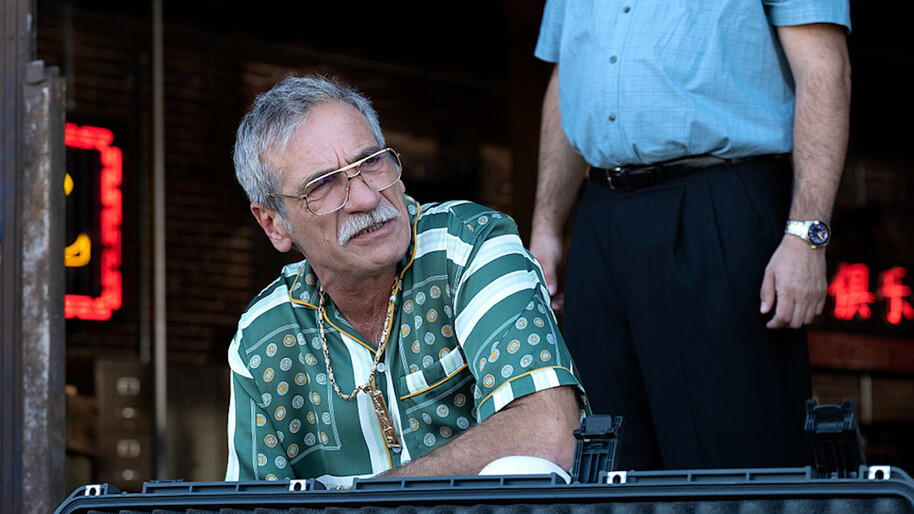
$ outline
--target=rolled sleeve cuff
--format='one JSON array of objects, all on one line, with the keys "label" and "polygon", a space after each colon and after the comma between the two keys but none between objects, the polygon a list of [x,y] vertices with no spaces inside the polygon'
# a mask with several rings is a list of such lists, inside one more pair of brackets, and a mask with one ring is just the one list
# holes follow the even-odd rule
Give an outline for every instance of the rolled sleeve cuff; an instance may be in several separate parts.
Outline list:
[{"label": "rolled sleeve cuff", "polygon": [[505,382],[480,402],[476,420],[480,423],[516,399],[535,392],[566,385],[576,387],[580,396],[584,397],[584,391],[578,380],[569,369],[559,366],[550,366],[532,370],[512,378]]},{"label": "rolled sleeve cuff", "polygon": [[789,1],[772,3],[768,4],[768,19],[772,26],[792,26],[819,23],[829,23],[842,26],[848,35],[851,31],[850,10],[848,2],[838,1]]}]

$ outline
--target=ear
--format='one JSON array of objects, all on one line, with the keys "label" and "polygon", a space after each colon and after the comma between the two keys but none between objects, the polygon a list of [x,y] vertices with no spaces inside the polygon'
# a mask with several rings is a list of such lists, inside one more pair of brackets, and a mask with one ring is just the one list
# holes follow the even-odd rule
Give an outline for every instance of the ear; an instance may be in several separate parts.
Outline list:
[{"label": "ear", "polygon": [[283,223],[278,213],[265,207],[261,204],[251,203],[250,208],[252,213],[275,248],[281,252],[288,252],[293,246],[293,242],[290,233]]}]

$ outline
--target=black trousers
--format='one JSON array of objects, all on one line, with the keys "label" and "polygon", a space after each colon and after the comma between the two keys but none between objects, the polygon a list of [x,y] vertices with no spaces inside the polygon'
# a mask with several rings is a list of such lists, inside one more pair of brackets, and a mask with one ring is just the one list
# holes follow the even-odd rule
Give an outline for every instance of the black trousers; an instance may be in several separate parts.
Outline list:
[{"label": "black trousers", "polygon": [[789,207],[791,172],[787,158],[775,160],[753,160],[711,167],[701,173],[632,192],[620,192],[589,183],[578,210],[566,268],[563,331],[583,379],[594,413],[625,416],[618,469],[668,469],[799,466],[809,464],[810,449],[803,433],[804,403],[811,393],[805,330],[765,328],[768,317],[759,313],[761,283],[767,262],[782,238]]}]

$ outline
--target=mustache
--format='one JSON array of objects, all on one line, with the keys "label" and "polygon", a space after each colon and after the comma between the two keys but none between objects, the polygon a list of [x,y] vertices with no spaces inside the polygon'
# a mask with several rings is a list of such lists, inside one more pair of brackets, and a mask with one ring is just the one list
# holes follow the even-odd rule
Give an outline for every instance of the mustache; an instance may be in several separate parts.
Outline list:
[{"label": "mustache", "polygon": [[396,218],[401,214],[394,207],[388,204],[378,206],[374,209],[366,213],[359,213],[347,218],[340,230],[338,236],[338,242],[340,246],[345,245],[350,239],[363,230],[374,225],[388,221]]}]

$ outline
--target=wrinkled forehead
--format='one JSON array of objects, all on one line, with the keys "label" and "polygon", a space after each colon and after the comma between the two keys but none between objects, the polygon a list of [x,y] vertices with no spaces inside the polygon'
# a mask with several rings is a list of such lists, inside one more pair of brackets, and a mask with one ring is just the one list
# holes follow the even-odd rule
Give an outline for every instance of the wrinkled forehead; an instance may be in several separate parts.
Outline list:
[{"label": "wrinkled forehead", "polygon": [[293,125],[287,134],[277,133],[276,142],[270,151],[261,154],[261,160],[272,175],[276,187],[287,186],[286,181],[292,179],[294,187],[299,187],[305,182],[322,174],[333,171],[380,149],[377,140],[369,122],[359,110],[348,104],[340,102],[328,102],[313,107]]},{"label": "wrinkled forehead", "polygon": [[[327,131],[344,124],[353,125],[359,125],[374,142],[380,145],[367,118],[354,106],[338,100],[333,100],[314,104],[308,109],[283,123],[277,123],[270,131],[266,139],[267,143],[264,153],[269,156],[276,156],[285,152],[293,141],[300,144]],[[299,137],[307,133],[310,137],[303,141]],[[316,124],[315,130],[310,130]]]}]

